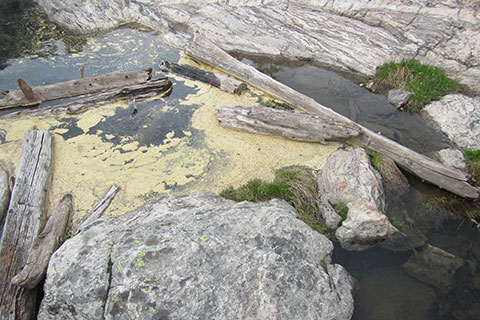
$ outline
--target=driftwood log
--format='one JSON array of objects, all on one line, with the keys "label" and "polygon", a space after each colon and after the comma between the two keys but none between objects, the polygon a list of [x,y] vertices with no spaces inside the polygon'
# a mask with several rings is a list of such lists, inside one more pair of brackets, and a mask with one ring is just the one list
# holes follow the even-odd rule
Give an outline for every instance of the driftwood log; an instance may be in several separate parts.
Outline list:
[{"label": "driftwood log", "polygon": [[345,139],[355,137],[359,135],[361,131],[359,127],[354,124],[348,124],[344,122],[340,122],[324,116],[281,110],[277,110],[272,108],[257,106],[253,107],[231,106],[217,108],[217,115],[220,125],[234,129],[243,130],[254,133],[278,135],[291,139],[300,141],[317,142],[323,143],[327,140]]},{"label": "driftwood log", "polygon": [[12,284],[29,289],[35,288],[41,281],[45,277],[49,261],[51,256],[60,246],[65,240],[72,210],[72,195],[68,194],[62,198],[59,204],[52,213],[41,233],[35,238],[26,263],[21,272],[12,279]]},{"label": "driftwood log", "polygon": [[247,87],[243,82],[237,79],[216,73],[206,71],[187,65],[180,65],[176,63],[172,63],[167,61],[162,61],[160,65],[161,70],[165,72],[170,72],[194,80],[200,81],[211,85],[229,93],[236,94],[241,94]]},{"label": "driftwood log", "polygon": [[47,106],[37,109],[29,109],[16,112],[3,116],[6,117],[14,117],[27,114],[35,115],[58,114],[64,112],[71,114],[78,114],[86,111],[92,108],[111,103],[117,100],[134,98],[138,101],[139,100],[162,95],[166,95],[170,93],[172,89],[172,82],[167,79],[169,78],[162,78],[160,79],[150,80],[144,83],[112,89],[89,97],[81,98],[62,104],[58,104],[51,106]]},{"label": "driftwood log", "polygon": [[101,199],[94,207],[91,212],[82,219],[79,223],[77,228],[72,232],[74,235],[86,229],[90,226],[98,219],[102,216],[111,203],[114,198],[119,191],[120,187],[114,184],[105,194]]},{"label": "driftwood log", "polygon": [[26,263],[34,240],[44,225],[45,219],[44,206],[50,178],[52,146],[52,137],[50,133],[37,130],[33,128],[26,132],[19,165],[17,170],[15,182],[0,243],[0,319],[34,319],[37,294],[36,289],[27,289],[10,284],[12,278],[22,270]]},{"label": "driftwood log", "polygon": [[[169,33],[165,35],[166,40],[182,48],[189,55],[234,76],[243,81],[268,93],[294,107],[312,114],[318,114],[346,124],[355,124],[353,121],[320,104],[313,99],[306,96],[260,72],[253,67],[240,62],[218,47],[205,37],[197,33],[192,36],[181,34]],[[469,184],[469,175],[459,170],[447,167],[427,157],[407,148],[364,127],[356,124],[362,131],[358,140],[367,147],[379,152],[384,153],[398,164],[402,168],[439,187],[466,198],[478,199],[480,195],[480,189],[476,188]]]},{"label": "driftwood log", "polygon": [[114,88],[123,87],[143,83],[151,79],[152,73],[152,69],[129,72],[118,72],[92,77],[84,78],[53,84],[42,86],[32,87],[33,97],[26,97],[24,87],[20,90],[10,90],[0,102],[0,110],[14,107],[35,105],[41,102],[93,93]]},{"label": "driftwood log", "polygon": [[4,171],[1,167],[0,170],[0,239],[2,232],[1,232],[3,225],[6,214],[10,198],[9,177],[6,171]]}]

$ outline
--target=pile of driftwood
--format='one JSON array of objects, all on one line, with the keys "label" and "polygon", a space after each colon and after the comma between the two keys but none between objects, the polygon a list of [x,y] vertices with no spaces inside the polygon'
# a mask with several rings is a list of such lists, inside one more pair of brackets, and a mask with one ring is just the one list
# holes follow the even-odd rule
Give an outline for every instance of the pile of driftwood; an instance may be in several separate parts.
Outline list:
[{"label": "pile of driftwood", "polygon": [[51,256],[63,242],[68,234],[74,234],[79,231],[86,228],[103,214],[113,198],[119,190],[119,186],[113,186],[87,216],[80,222],[78,227],[71,228],[72,194],[66,194],[55,209],[47,216],[45,209],[46,198],[49,186],[52,157],[52,135],[47,131],[42,131],[32,128],[26,132],[23,144],[21,156],[12,190],[9,181],[7,173],[0,167],[0,310],[0,319],[34,319],[40,290],[39,285],[45,277],[49,260]]},{"label": "pile of driftwood", "polygon": [[240,62],[218,47],[206,38],[198,33],[192,35],[169,33],[164,36],[168,41],[180,47],[190,56],[227,73],[248,84],[284,101],[291,106],[307,113],[293,114],[287,111],[276,111],[272,109],[258,108],[253,109],[230,107],[220,108],[217,115],[221,124],[231,128],[253,132],[282,135],[286,137],[298,140],[313,141],[319,137],[319,141],[326,139],[344,138],[348,137],[359,142],[366,147],[374,150],[393,160],[398,166],[439,187],[465,198],[478,199],[480,195],[480,190],[469,183],[470,176],[462,171],[445,166],[438,162],[401,145],[350,120],[306,96],[260,72],[253,67]]}]

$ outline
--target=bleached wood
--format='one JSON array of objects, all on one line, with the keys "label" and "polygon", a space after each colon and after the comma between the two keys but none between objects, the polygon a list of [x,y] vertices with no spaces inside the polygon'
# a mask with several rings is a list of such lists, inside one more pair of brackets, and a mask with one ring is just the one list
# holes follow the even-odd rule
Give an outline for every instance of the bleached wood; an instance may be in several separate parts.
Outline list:
[{"label": "bleached wood", "polygon": [[[8,206],[10,198],[9,177],[7,172],[0,167],[0,230],[2,229]],[[0,232],[0,239],[1,237],[1,230]]]},{"label": "bleached wood", "polygon": [[128,72],[118,72],[92,77],[84,78],[63,82],[42,86],[31,87],[35,98],[32,100],[27,99],[21,90],[10,90],[4,98],[0,100],[0,110],[20,106],[28,106],[37,104],[41,102],[46,101],[75,96],[93,93],[114,88],[122,87],[141,83],[145,82],[151,78],[152,69]]},{"label": "bleached wood", "polygon": [[35,238],[26,263],[21,272],[12,279],[12,284],[29,289],[35,288],[45,276],[51,255],[56,251],[65,240],[66,235],[72,209],[72,195],[68,194],[64,196],[59,204],[52,213],[41,233]]},{"label": "bleached wood", "polygon": [[233,106],[226,106],[217,109],[217,115],[220,125],[231,128],[256,133],[278,135],[294,140],[325,143],[326,140],[334,140],[351,138],[359,135],[361,131],[359,127],[353,124],[347,124],[343,122],[339,122],[323,116],[301,113],[258,106],[253,107]]},{"label": "bleached wood", "polygon": [[37,294],[36,289],[26,289],[11,284],[12,278],[24,267],[34,240],[43,226],[45,221],[44,206],[50,179],[50,174],[52,150],[52,135],[47,131],[42,131],[32,128],[26,132],[23,144],[21,156],[16,175],[15,185],[14,185],[0,244],[0,319],[34,319]]},{"label": "bleached wood", "polygon": [[[182,47],[185,52],[195,58],[236,77],[250,85],[258,88],[271,95],[284,101],[291,106],[312,114],[318,114],[346,124],[354,124],[353,121],[320,104],[314,100],[275,80],[252,67],[240,62],[218,47],[205,37],[197,33],[193,35],[168,33],[165,37],[167,41]],[[362,126],[357,124],[362,130],[359,141],[373,150],[384,153],[395,161],[398,165],[425,180],[439,187],[466,198],[476,199],[480,197],[480,189],[469,184],[469,175],[456,169],[447,167],[436,161],[407,148]]]}]

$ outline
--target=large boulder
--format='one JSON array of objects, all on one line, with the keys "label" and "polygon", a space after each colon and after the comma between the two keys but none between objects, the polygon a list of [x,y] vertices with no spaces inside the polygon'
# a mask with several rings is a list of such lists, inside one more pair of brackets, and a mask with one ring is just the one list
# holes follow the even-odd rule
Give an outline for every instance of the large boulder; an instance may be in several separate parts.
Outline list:
[{"label": "large boulder", "polygon": [[71,0],[36,0],[54,21],[75,31],[88,32],[98,29],[108,29],[124,23],[134,21],[148,25],[162,32],[172,29],[184,30],[186,26],[202,33],[225,50],[255,54],[278,55],[291,58],[306,58],[320,63],[370,76],[375,74],[376,67],[393,59],[412,58],[446,69],[448,74],[458,78],[475,89],[480,90],[478,79],[480,75],[480,20],[479,7],[475,1],[441,1],[419,0],[413,1],[385,0],[381,1],[279,0],[262,1],[258,0],[234,1],[206,0],[178,0],[170,1],[136,0],[85,1]]},{"label": "large boulder", "polygon": [[449,138],[461,148],[476,149],[480,149],[480,97],[471,98],[460,94],[451,94],[443,97],[441,100],[432,102],[424,108],[425,114],[434,121]]},{"label": "large boulder", "polygon": [[169,197],[147,205],[123,216],[102,218],[90,227],[69,240],[52,256],[45,285],[45,296],[42,302],[39,319],[278,319],[350,319],[353,312],[352,279],[342,266],[331,263],[332,242],[296,218],[293,208],[284,201],[276,200],[258,204],[245,202],[238,203],[210,193],[201,192],[185,196]]},{"label": "large boulder", "polygon": [[318,178],[319,189],[323,198],[332,204],[344,203],[348,208],[347,216],[335,233],[336,238],[344,249],[361,251],[391,238],[398,239],[399,232],[389,221],[383,213],[385,206],[385,197],[380,174],[371,166],[369,157],[363,149],[349,147],[338,150],[331,154]]}]

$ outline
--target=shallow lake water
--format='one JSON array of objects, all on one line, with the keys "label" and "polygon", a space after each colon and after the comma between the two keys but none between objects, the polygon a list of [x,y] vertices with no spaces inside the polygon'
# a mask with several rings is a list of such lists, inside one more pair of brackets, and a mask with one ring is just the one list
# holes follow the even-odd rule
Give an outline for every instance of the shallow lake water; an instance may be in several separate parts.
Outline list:
[{"label": "shallow lake water", "polygon": [[[229,184],[238,185],[252,178],[271,179],[275,168],[299,162],[320,169],[327,156],[340,145],[334,143],[327,146],[286,141],[280,138],[258,136],[217,128],[213,110],[224,101],[253,105],[260,99],[255,95],[239,98],[179,77],[173,77],[174,87],[170,95],[136,103],[138,112],[134,114],[130,101],[114,103],[76,116],[44,117],[29,116],[0,120],[0,163],[12,171],[18,159],[23,132],[34,124],[55,134],[55,158],[50,198],[60,198],[64,191],[80,191],[75,195],[76,217],[83,216],[114,181],[122,186],[122,191],[115,200],[108,214],[118,214],[166,194],[183,193],[203,189],[217,192]],[[354,319],[480,319],[480,233],[469,221],[456,218],[441,205],[446,194],[411,177],[411,188],[402,198],[389,193],[387,213],[392,221],[400,211],[422,240],[464,259],[465,263],[453,276],[453,287],[446,291],[416,279],[405,272],[402,265],[414,254],[414,250],[394,251],[378,247],[361,252],[347,252],[335,244],[334,261],[344,266],[357,279]],[[178,51],[162,43],[154,32],[122,28],[88,40],[82,51],[75,53],[66,52],[64,43],[60,41],[45,43],[53,53],[42,57],[26,57],[8,60],[8,66],[0,71],[0,91],[15,89],[17,77],[33,86],[78,78],[81,66],[86,65],[86,77],[116,71],[127,71],[153,67],[157,78],[165,75],[157,69],[161,60],[178,61],[181,57]],[[449,142],[425,124],[421,117],[397,111],[387,103],[384,96],[376,95],[331,71],[307,64],[276,63],[244,58],[245,62],[252,64],[282,82],[362,124],[418,151],[426,153],[445,147]]]}]

